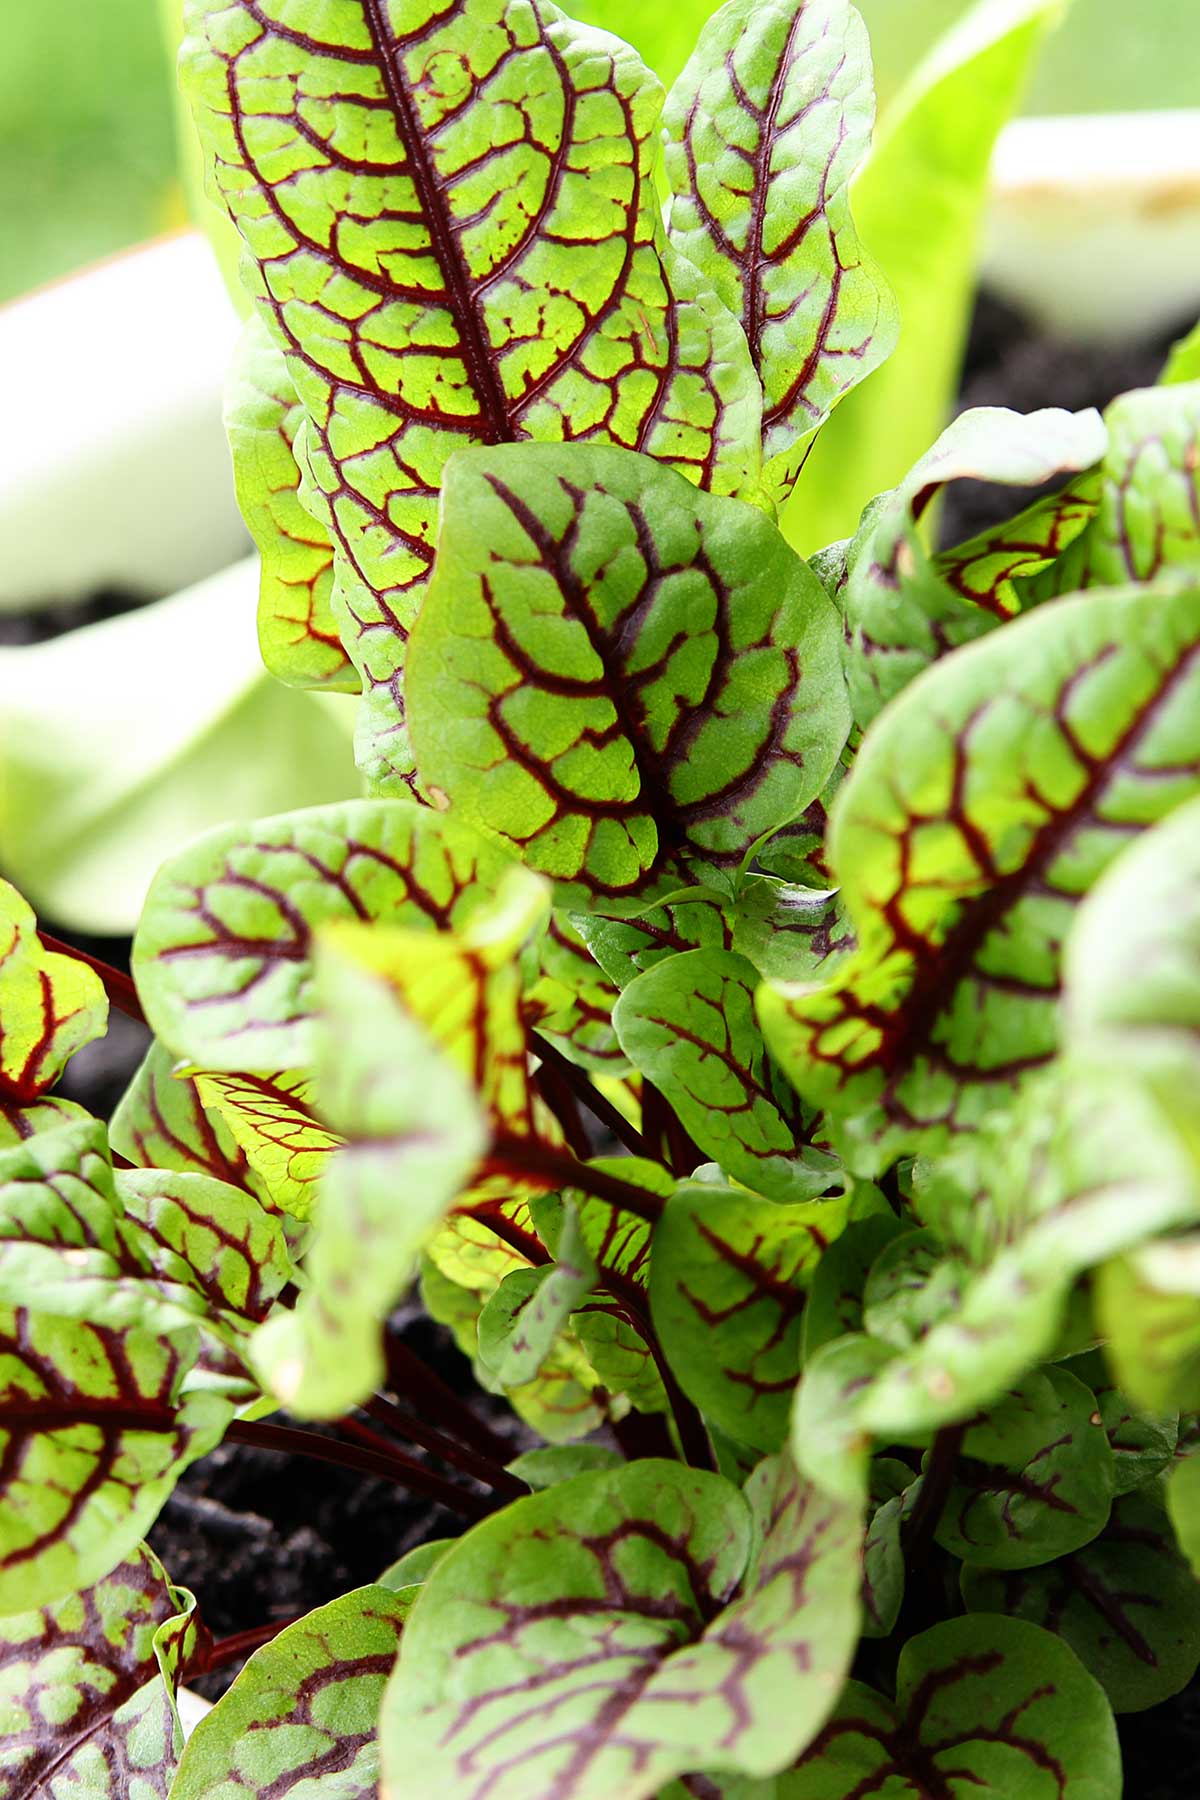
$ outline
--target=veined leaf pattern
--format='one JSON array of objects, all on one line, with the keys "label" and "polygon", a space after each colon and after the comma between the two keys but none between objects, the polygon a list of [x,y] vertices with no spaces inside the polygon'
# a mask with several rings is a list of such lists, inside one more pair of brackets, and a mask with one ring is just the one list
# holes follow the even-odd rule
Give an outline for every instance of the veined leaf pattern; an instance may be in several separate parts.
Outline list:
[{"label": "veined leaf pattern", "polygon": [[560,904],[630,912],[659,894],[681,857],[704,869],[735,870],[758,839],[802,810],[825,784],[844,743],[849,721],[838,675],[837,615],[817,581],[764,517],[736,502],[697,492],[675,473],[613,448],[513,446],[459,455],[446,474],[437,570],[410,644],[407,685],[410,720],[422,784],[435,799],[512,845],[528,865],[556,880]]},{"label": "veined leaf pattern", "polygon": [[766,988],[759,1001],[768,1043],[806,1099],[839,1117],[834,1133],[853,1165],[872,1171],[904,1151],[933,1152],[974,1127],[1053,1058],[1059,1041],[1060,950],[1080,899],[1127,842],[1200,789],[1200,609],[1194,589],[1117,591],[1060,600],[930,669],[888,712],[866,739],[835,810],[830,849],[860,946],[819,991]]},{"label": "veined leaf pattern", "polygon": [[360,681],[344,649],[333,604],[334,552],[327,529],[302,505],[299,494],[301,475],[292,447],[304,415],[283,355],[259,318],[247,321],[226,389],[225,424],[231,450],[238,504],[262,558],[257,631],[265,665],[276,678],[295,687],[359,692]]},{"label": "veined leaf pattern", "polygon": [[408,774],[399,687],[404,641],[432,561],[438,485],[447,456],[471,442],[599,437],[665,458],[717,491],[735,491],[755,475],[760,400],[743,333],[690,267],[668,250],[657,208],[651,148],[662,92],[631,49],[570,23],[551,4],[464,0],[440,11],[420,0],[346,0],[296,7],[273,0],[190,0],[182,67],[208,157],[210,191],[232,214],[248,251],[243,275],[287,361],[308,418],[297,449],[313,504],[338,545],[345,640],[379,709],[373,773],[385,780]]},{"label": "veined leaf pattern", "polygon": [[0,1013],[0,1109],[9,1114],[41,1097],[54,1084],[70,1056],[105,1031],[109,1004],[98,976],[81,961],[46,950],[39,940],[34,912],[15,889],[0,880],[0,976],[4,983],[3,1009]]},{"label": "veined leaf pattern", "polygon": [[335,1151],[344,1140],[315,1117],[311,1105],[311,1081],[307,1076],[285,1073],[261,1076],[199,1072],[193,1078],[201,1104],[210,1118],[224,1125],[272,1206],[298,1220],[307,1220],[313,1213],[319,1181]]},{"label": "veined leaf pattern", "polygon": [[432,932],[459,924],[487,899],[510,861],[502,852],[458,824],[417,805],[367,801],[312,809],[211,832],[166,862],[152,884],[135,943],[133,965],[141,999],[162,1042],[205,1069],[260,1073],[303,1068],[310,1058],[313,933],[330,920],[378,920]]},{"label": "veined leaf pattern", "polygon": [[145,1545],[138,1545],[98,1583],[39,1611],[20,1613],[0,1620],[0,1710],[6,1723],[0,1753],[0,1782],[7,1800],[27,1800],[76,1791],[117,1800],[166,1800],[182,1743],[174,1702],[175,1681],[196,1642],[195,1604],[189,1592],[171,1588],[158,1561]]},{"label": "veined leaf pattern", "polygon": [[899,316],[887,283],[856,237],[849,204],[850,181],[866,153],[875,112],[869,52],[864,22],[847,0],[732,0],[710,19],[689,62],[670,94],[664,116],[667,130],[666,169],[672,192],[668,229],[673,240],[741,321],[764,388],[763,449],[772,486],[787,490],[803,449],[843,395],[889,356],[898,336]]},{"label": "veined leaf pattern", "polygon": [[195,1081],[185,1072],[177,1073],[177,1061],[157,1039],[136,1071],[111,1120],[108,1136],[113,1149],[137,1166],[202,1173],[236,1186],[262,1192],[241,1148],[220,1117],[213,1117],[202,1103]]},{"label": "veined leaf pattern", "polygon": [[129,1553],[151,1523],[182,1469],[219,1442],[232,1409],[215,1394],[199,1392],[180,1397],[181,1384],[195,1357],[196,1334],[117,1330],[3,1307],[0,1322],[0,1616],[55,1601],[100,1579]]}]

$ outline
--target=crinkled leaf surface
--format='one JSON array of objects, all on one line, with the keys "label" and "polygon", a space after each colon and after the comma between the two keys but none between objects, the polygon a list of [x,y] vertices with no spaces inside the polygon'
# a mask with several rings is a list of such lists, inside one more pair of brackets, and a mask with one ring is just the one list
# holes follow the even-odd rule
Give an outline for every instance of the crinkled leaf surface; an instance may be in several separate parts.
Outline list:
[{"label": "crinkled leaf surface", "polygon": [[765,1451],[778,1450],[785,1438],[792,1393],[799,1375],[801,1322],[808,1283],[824,1248],[840,1229],[847,1213],[844,1202],[775,1204],[742,1192],[695,1183],[682,1185],[668,1203],[654,1231],[650,1267],[652,1318],[669,1362],[684,1392],[732,1438]]},{"label": "crinkled leaf surface", "polygon": [[140,996],[158,1035],[169,1048],[209,1069],[261,1072],[300,1068],[309,1060],[312,1005],[312,936],[318,926],[334,919],[378,920],[432,932],[459,924],[482,904],[508,864],[502,853],[456,823],[416,805],[379,801],[318,808],[212,832],[167,862],[152,885],[134,947],[134,970]]},{"label": "crinkled leaf surface", "polygon": [[848,552],[846,570],[837,595],[845,620],[845,663],[855,721],[863,728],[923,669],[949,649],[978,637],[1020,608],[1013,579],[1044,569],[1086,524],[1095,508],[1095,497],[1073,484],[1008,524],[937,558],[923,547],[918,526],[945,486],[960,480],[983,480],[1021,487],[1037,486],[1056,476],[1088,469],[1103,456],[1108,436],[1098,413],[1047,409],[1024,415],[997,408],[979,408],[961,414],[893,491],[869,507]]},{"label": "crinkled leaf surface", "polygon": [[226,1694],[198,1725],[187,1744],[172,1790],[172,1800],[260,1800],[294,1791],[309,1800],[372,1800],[378,1791],[379,1761],[377,1725],[381,1701],[415,1589],[400,1594],[380,1585],[358,1589],[312,1611],[255,1652]]},{"label": "crinkled leaf surface", "polygon": [[753,1005],[757,976],[754,966],[738,955],[714,950],[699,950],[663,959],[623,990],[612,1015],[621,1044],[633,1065],[664,1094],[695,1143],[733,1177],[755,1191],[784,1202],[809,1199],[838,1183],[837,1161],[809,1144],[814,1123],[764,1044]]},{"label": "crinkled leaf surface", "polygon": [[[823,1500],[776,1464],[765,1465],[752,1497],[763,1517],[765,1537],[749,1568],[754,1535],[747,1501],[725,1480],[675,1464],[650,1460],[582,1476],[524,1500],[470,1532],[434,1570],[413,1613],[383,1710],[384,1795],[400,1799],[410,1783],[455,1800],[523,1800],[536,1791],[571,1800],[648,1797],[697,1764],[721,1772],[768,1775],[792,1760],[827,1715],[851,1652],[857,1624],[859,1526],[855,1512]],[[547,1594],[547,1568],[556,1570],[553,1597]]]},{"label": "crinkled leaf surface", "polygon": [[1200,1660],[1200,1587],[1180,1553],[1160,1499],[1151,1490],[1129,1494],[1117,1501],[1105,1531],[1074,1553],[1041,1566],[1006,1572],[969,1567],[963,1570],[963,1596],[972,1611],[995,1612],[1029,1620],[1061,1635],[1104,1688],[1116,1712],[1140,1711],[1172,1696],[1190,1681]]},{"label": "crinkled leaf surface", "polygon": [[311,1083],[307,1076],[279,1072],[264,1076],[199,1072],[192,1078],[202,1107],[212,1123],[224,1125],[272,1206],[299,1220],[309,1219],[314,1209],[319,1181],[342,1139],[316,1118],[311,1108]]},{"label": "crinkled leaf surface", "polygon": [[745,506],[698,492],[672,471],[612,448],[525,446],[463,453],[446,473],[437,568],[408,652],[407,702],[421,781],[468,819],[507,840],[530,866],[556,879],[563,902],[635,911],[683,857],[711,868],[735,868],[759,837],[798,813],[826,783],[849,724],[837,669],[837,620],[824,591],[767,520]]},{"label": "crinkled leaf surface", "polygon": [[856,1681],[849,1683],[835,1715],[796,1770],[778,1782],[780,1800],[845,1800],[853,1794],[886,1794],[890,1800],[922,1800],[934,1793],[971,1795],[973,1800],[1119,1800],[1122,1791],[1120,1755],[1113,1718],[1103,1691],[1063,1641],[1022,1620],[981,1614],[947,1621],[908,1641],[900,1655],[895,1703]]},{"label": "crinkled leaf surface", "polygon": [[258,607],[258,634],[264,662],[273,676],[291,686],[358,692],[359,678],[342,645],[332,602],[334,552],[327,529],[303,507],[299,496],[300,472],[292,446],[304,415],[284,357],[258,317],[247,320],[226,389],[225,423],[230,445],[239,507],[261,555],[261,574]]},{"label": "crinkled leaf surface", "polygon": [[903,1150],[937,1151],[1004,1103],[1057,1048],[1060,949],[1080,899],[1131,837],[1195,793],[1200,783],[1200,606],[1194,589],[1110,591],[1060,600],[936,665],[891,706],[867,738],[835,808],[830,849],[860,946],[822,990],[767,988],[759,1001],[768,1043],[806,1099],[838,1116],[834,1140],[852,1146],[851,1165],[877,1169]]},{"label": "crinkled leaf surface", "polygon": [[795,473],[801,450],[843,395],[890,354],[900,326],[895,302],[880,272],[858,241],[850,211],[850,182],[868,147],[874,112],[869,46],[863,21],[847,0],[732,0],[712,17],[667,101],[665,167],[672,194],[668,225],[672,240],[741,321],[764,388],[763,438],[768,477],[783,489]]},{"label": "crinkled leaf surface", "polygon": [[180,1399],[180,1385],[195,1355],[195,1334],[117,1330],[6,1307],[0,1319],[0,1615],[49,1603],[98,1581],[130,1552],[156,1515],[181,1470],[212,1447],[221,1437],[231,1409],[215,1395],[197,1391]]},{"label": "crinkled leaf surface", "polygon": [[388,933],[344,929],[320,948],[318,965],[323,1028],[318,1038],[315,1083],[323,1114],[347,1141],[324,1172],[316,1233],[305,1263],[307,1284],[294,1312],[273,1318],[255,1340],[256,1362],[268,1383],[290,1408],[309,1416],[336,1416],[368,1395],[383,1377],[382,1326],[389,1310],[416,1274],[420,1252],[463,1187],[488,1142],[485,1121],[466,1077],[407,1011],[377,965]]},{"label": "crinkled leaf surface", "polygon": [[972,1423],[963,1438],[948,1496],[936,1529],[937,1542],[966,1561],[994,1568],[1027,1568],[1078,1548],[1099,1534],[1108,1520],[1114,1489],[1113,1454],[1091,1391],[1064,1369],[1051,1366],[1032,1373],[979,1423]]},{"label": "crinkled leaf surface", "polygon": [[46,951],[39,940],[34,912],[13,887],[0,880],[0,976],[4,984],[3,1012],[0,1016],[0,1104],[9,1109],[33,1102],[54,1084],[70,1056],[105,1031],[109,1004],[98,976],[77,959]]},{"label": "crinkled leaf surface", "polygon": [[652,143],[662,92],[631,49],[576,26],[549,4],[511,9],[501,0],[460,0],[443,12],[387,7],[379,0],[332,7],[313,0],[280,14],[246,0],[190,0],[182,68],[209,161],[209,186],[233,215],[248,249],[243,275],[289,368],[307,415],[298,453],[307,478],[307,498],[338,544],[343,631],[376,709],[369,765],[382,780],[409,771],[399,692],[403,644],[432,561],[438,486],[447,456],[472,442],[600,437],[668,459],[700,481],[733,492],[754,474],[761,403],[744,336],[734,319],[665,243],[652,176]]},{"label": "crinkled leaf surface", "polygon": [[165,1800],[181,1745],[174,1709],[174,1678],[194,1640],[193,1599],[185,1590],[172,1589],[158,1561],[145,1545],[138,1545],[98,1583],[41,1610],[17,1614],[0,1620],[0,1779],[7,1800],[31,1800],[76,1793],[112,1800]]}]

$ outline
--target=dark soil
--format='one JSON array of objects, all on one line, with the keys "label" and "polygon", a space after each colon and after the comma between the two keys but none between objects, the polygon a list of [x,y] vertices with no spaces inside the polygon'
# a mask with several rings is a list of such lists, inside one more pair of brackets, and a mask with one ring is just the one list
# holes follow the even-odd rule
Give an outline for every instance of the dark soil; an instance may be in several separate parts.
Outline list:
[{"label": "dark soil", "polygon": [[[188,1471],[149,1536],[174,1581],[194,1589],[214,1638],[291,1617],[374,1578],[405,1551],[428,1539],[457,1534],[463,1523],[441,1507],[391,1484],[253,1447],[224,1445]],[[960,406],[1005,405],[1026,412],[1043,406],[1103,407],[1121,391],[1154,383],[1171,344],[1192,322],[1137,346],[1099,349],[1030,336],[1018,313],[985,295],[976,310],[966,355]],[[1186,1693],[1147,1714],[1125,1716],[1121,1726],[1128,1800],[1193,1800],[1200,1761],[1200,1687],[1197,1681]],[[108,1038],[74,1058],[64,1088],[70,1096],[107,1117],[144,1050],[145,1030],[116,1014]],[[392,1321],[401,1339],[485,1416],[494,1431],[511,1431],[514,1455],[524,1444],[521,1430],[501,1404],[475,1390],[469,1366],[445,1331],[428,1320],[412,1301]],[[87,601],[26,617],[0,616],[0,643],[31,643],[119,613],[137,602],[126,594],[104,592]],[[955,543],[1014,513],[1026,496],[985,484],[957,483],[946,498],[943,541]],[[128,942],[82,937],[45,920],[47,930],[118,966],[127,967]],[[236,1671],[236,1664],[195,1684],[215,1698]]]}]

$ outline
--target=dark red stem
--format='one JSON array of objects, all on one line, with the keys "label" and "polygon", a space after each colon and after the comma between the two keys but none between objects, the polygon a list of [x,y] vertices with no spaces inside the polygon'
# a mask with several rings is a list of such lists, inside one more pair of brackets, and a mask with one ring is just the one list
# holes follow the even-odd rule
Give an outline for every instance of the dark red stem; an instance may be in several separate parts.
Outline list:
[{"label": "dark red stem", "polygon": [[552,1069],[586,1109],[601,1123],[633,1154],[650,1158],[652,1153],[644,1135],[638,1132],[619,1110],[596,1089],[585,1072],[563,1055],[554,1045],[534,1031],[531,1036],[533,1050],[547,1068]]},{"label": "dark red stem", "polygon": [[965,1423],[944,1428],[935,1435],[918,1495],[903,1534],[903,1546],[907,1569],[915,1572],[924,1566],[932,1539],[946,1502],[966,1428]]},{"label": "dark red stem", "polygon": [[[490,1458],[480,1456],[440,1431],[407,1413],[383,1397],[366,1401],[362,1409],[369,1417],[485,1485],[512,1498],[523,1497],[528,1491],[527,1485]],[[348,1418],[340,1421],[340,1427],[360,1435],[367,1430],[356,1421]],[[372,1432],[369,1437],[385,1450],[393,1448],[388,1441]]]},{"label": "dark red stem", "polygon": [[312,1433],[273,1424],[236,1420],[226,1430],[226,1439],[259,1448],[320,1460],[396,1483],[423,1493],[463,1517],[476,1521],[495,1509],[491,1501],[464,1490],[399,1450],[383,1453]]},{"label": "dark red stem", "polygon": [[581,1162],[567,1152],[534,1140],[497,1135],[483,1165],[484,1174],[524,1177],[546,1185],[550,1189],[570,1188],[592,1195],[651,1223],[658,1221],[665,1204],[663,1197],[614,1175]]},{"label": "dark red stem", "polygon": [[39,940],[48,951],[82,962],[98,976],[111,1003],[125,1015],[143,1024],[147,1023],[133,980],[129,975],[111,965],[59,940],[46,932],[38,930]]},{"label": "dark red stem", "polygon": [[299,1622],[307,1615],[299,1614],[244,1630],[214,1641],[205,1651],[201,1651],[189,1669],[189,1675],[205,1674],[247,1657],[255,1650],[269,1642],[290,1626]]},{"label": "dark red stem", "polygon": [[[384,1342],[389,1387],[401,1399],[413,1406],[420,1406],[466,1439],[487,1461],[503,1466],[510,1456],[510,1447],[486,1425],[449,1386],[395,1335],[386,1332]],[[378,1395],[375,1400],[389,1407],[395,1404]]]}]

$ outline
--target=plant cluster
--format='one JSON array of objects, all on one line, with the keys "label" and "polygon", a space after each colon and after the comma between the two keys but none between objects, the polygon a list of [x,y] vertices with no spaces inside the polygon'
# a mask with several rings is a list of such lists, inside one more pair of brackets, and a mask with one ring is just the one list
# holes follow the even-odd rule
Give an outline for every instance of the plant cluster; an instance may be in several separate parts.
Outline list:
[{"label": "plant cluster", "polygon": [[[848,207],[873,114],[867,40],[847,0],[729,0],[666,101],[632,49],[532,0],[189,0],[183,68],[217,196],[241,232],[254,315],[230,392],[230,432],[242,506],[261,550],[263,652],[287,683],[363,692],[358,746],[368,797],[217,830],[169,860],[149,892],[128,980],[49,941],[12,888],[0,897],[0,1762],[9,1794],[439,1796],[446,1800],[843,1800],[870,1794],[1117,1800],[1122,1785],[1113,1711],[1147,1709],[1186,1684],[1200,1653],[1200,1184],[1200,382],[1169,380],[1098,413],[964,414],[846,540],[804,562],[774,522],[831,408],[889,353],[898,313]],[[218,1646],[141,1540],[180,1473],[223,1438],[336,1459],[420,1489],[470,1523],[302,1620]],[[418,1277],[426,1305],[542,1443],[517,1459],[387,1331],[388,1315]],[[67,1059],[104,1030],[108,1002],[146,1016],[157,1040],[109,1127],[53,1092]],[[963,479],[1041,490],[1011,521],[944,551],[929,530],[941,489]],[[261,1645],[182,1750],[176,1682]]]}]

